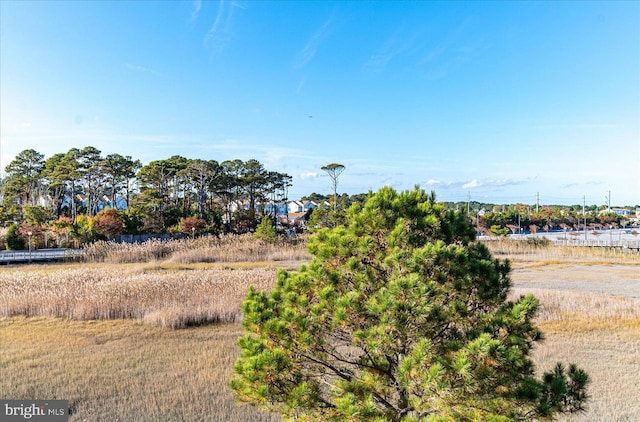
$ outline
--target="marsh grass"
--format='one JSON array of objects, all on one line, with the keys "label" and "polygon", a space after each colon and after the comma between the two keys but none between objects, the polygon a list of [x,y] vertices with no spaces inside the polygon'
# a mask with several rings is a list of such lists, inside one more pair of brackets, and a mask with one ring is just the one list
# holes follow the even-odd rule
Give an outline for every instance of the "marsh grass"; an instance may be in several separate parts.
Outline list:
[{"label": "marsh grass", "polygon": [[281,417],[236,402],[228,386],[239,351],[235,344],[241,330],[240,324],[224,324],[180,330],[166,330],[141,324],[131,320],[93,321],[74,321],[45,317],[0,318],[0,366],[2,374],[0,378],[0,394],[3,398],[22,399],[58,399],[69,400],[71,411],[70,422],[92,421],[151,422],[163,421],[258,422],[278,422]]},{"label": "marsh grass", "polygon": [[49,316],[85,320],[125,319],[132,318],[154,326],[178,328],[211,323],[230,323],[241,319],[240,305],[250,286],[263,290],[271,288],[275,282],[276,268],[297,269],[300,263],[309,259],[304,236],[282,243],[271,243],[255,240],[249,235],[208,237],[165,241],[153,240],[139,244],[120,244],[112,242],[96,242],[85,251],[84,263],[46,266],[31,266],[9,269],[0,273],[0,316]]},{"label": "marsh grass", "polygon": [[153,325],[164,327],[179,328],[210,323],[229,323],[241,319],[240,305],[250,286],[265,290],[270,289],[275,282],[276,269],[246,269],[234,270],[212,269],[199,269],[176,271],[150,269],[138,266],[131,268],[123,266],[96,268],[87,268],[77,265],[71,268],[57,267],[53,270],[36,268],[30,271],[15,269],[0,272],[0,316],[50,316],[80,320],[135,319]]},{"label": "marsh grass", "polygon": [[511,294],[512,298],[531,293],[537,297],[541,305],[537,320],[538,327],[543,331],[545,340],[534,348],[533,358],[539,373],[551,370],[558,361],[576,363],[588,372],[591,379],[587,412],[573,415],[560,415],[559,421],[584,422],[637,421],[640,414],[640,390],[637,386],[640,378],[640,272],[636,259],[612,260],[600,263],[586,257],[559,259],[543,256],[538,259],[515,262],[512,276],[514,287]]},{"label": "marsh grass", "polygon": [[[0,392],[8,398],[68,398],[75,412],[70,420],[131,421],[277,421],[279,417],[236,403],[227,386],[238,352],[235,342],[242,332],[239,309],[249,285],[268,290],[275,282],[275,268],[283,266],[295,268],[304,253],[291,260],[276,261],[271,254],[255,255],[248,261],[237,260],[233,254],[242,248],[222,248],[212,253],[210,262],[195,262],[197,247],[171,249],[171,253],[134,252],[153,256],[152,261],[126,265],[121,252],[93,263],[31,266],[0,270],[0,327]],[[592,379],[587,413],[558,418],[562,421],[635,421],[640,413],[640,323],[640,259],[636,256],[602,256],[561,251],[555,247],[516,251],[504,250],[496,255],[513,259],[513,298],[533,292],[542,303],[537,322],[547,338],[533,350],[538,373],[551,369],[557,361],[574,362],[586,369]],[[189,327],[181,330],[163,329]]]},{"label": "marsh grass", "polygon": [[629,250],[603,247],[588,247],[565,245],[555,245],[544,242],[528,242],[519,240],[505,239],[484,241],[483,242],[492,252],[497,257],[502,259],[507,258],[514,261],[529,260],[536,260],[559,261],[566,262],[567,260],[589,262],[596,263],[623,262],[640,264],[640,255]]},{"label": "marsh grass", "polygon": [[587,371],[591,380],[589,387],[590,399],[585,413],[572,415],[560,415],[559,421],[586,422],[637,421],[640,414],[640,390],[637,385],[640,374],[640,321],[626,318],[620,319],[590,318],[586,315],[581,318],[574,314],[568,319],[560,319],[540,322],[538,326],[545,333],[545,340],[534,349],[533,357],[539,372],[551,370],[558,361],[575,363]]},{"label": "marsh grass", "polygon": [[198,263],[233,262],[276,261],[290,261],[309,260],[309,255],[306,248],[306,236],[301,236],[294,239],[272,243],[256,240],[249,234],[244,235],[227,235],[218,237],[212,236],[190,239],[164,240],[150,240],[146,242],[133,244],[109,242],[97,242],[86,248],[84,258],[85,262],[117,263],[141,263],[163,261],[183,264]]}]

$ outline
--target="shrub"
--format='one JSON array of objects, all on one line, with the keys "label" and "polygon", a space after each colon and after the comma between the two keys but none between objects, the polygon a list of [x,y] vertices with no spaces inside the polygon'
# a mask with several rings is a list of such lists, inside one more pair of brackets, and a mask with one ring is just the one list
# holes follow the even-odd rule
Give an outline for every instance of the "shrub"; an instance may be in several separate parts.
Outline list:
[{"label": "shrub", "polygon": [[5,239],[6,250],[20,250],[25,249],[26,242],[18,234],[18,227],[16,224],[12,224],[9,228],[6,234]]},{"label": "shrub", "polygon": [[268,216],[263,216],[263,217],[254,234],[255,239],[264,241],[269,243],[273,243],[277,241],[277,235],[274,221]]},{"label": "shrub", "polygon": [[188,218],[183,218],[180,222],[179,226],[182,233],[189,236],[193,236],[202,232],[206,225],[206,221],[202,219],[195,217],[186,217]]},{"label": "shrub", "polygon": [[113,208],[107,208],[97,213],[94,219],[94,227],[96,232],[109,237],[118,235],[122,233],[124,226],[123,220],[117,210]]}]

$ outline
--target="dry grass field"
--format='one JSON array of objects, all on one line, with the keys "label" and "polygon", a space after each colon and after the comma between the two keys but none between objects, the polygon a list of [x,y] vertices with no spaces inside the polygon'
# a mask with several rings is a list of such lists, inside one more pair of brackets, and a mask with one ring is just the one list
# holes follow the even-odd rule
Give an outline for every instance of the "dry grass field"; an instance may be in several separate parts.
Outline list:
[{"label": "dry grass field", "polygon": [[557,247],[514,254],[504,249],[493,249],[496,255],[512,260],[514,289],[512,293],[514,297],[531,292],[542,302],[537,324],[545,334],[545,341],[537,347],[533,356],[539,371],[551,370],[556,361],[576,363],[587,371],[591,378],[590,391],[591,397],[586,414],[563,415],[557,420],[590,422],[631,421],[640,421],[640,389],[638,382],[640,378],[640,256],[634,255],[606,254],[605,250],[574,250],[569,247]]},{"label": "dry grass field", "polygon": [[64,399],[70,401],[71,421],[119,421],[123,422],[168,421],[278,421],[279,417],[235,402],[227,385],[238,353],[234,342],[241,332],[240,324],[224,324],[177,330],[164,329],[138,323],[133,320],[78,321],[44,317],[13,317],[0,319],[0,373],[0,397],[21,399]]},{"label": "dry grass field", "polygon": [[[270,255],[261,254],[267,249],[246,242],[243,254],[261,253],[258,257],[240,262],[242,254],[217,251],[215,258],[201,259],[212,254],[204,248],[185,247],[144,263],[125,263],[127,254],[111,250],[111,259],[95,258],[96,262],[0,268],[0,397],[17,399],[38,398],[70,400],[73,421],[275,421],[280,417],[236,403],[227,385],[238,351],[235,342],[240,333],[240,303],[250,283],[267,290],[275,281],[275,267],[296,268],[305,256],[299,248]],[[550,369],[556,361],[575,362],[588,371],[592,379],[589,412],[559,420],[576,421],[635,421],[640,413],[640,311],[640,256],[604,256],[551,249],[511,250],[493,245],[494,254],[513,260],[514,297],[532,291],[543,303],[538,322],[547,338],[533,353],[539,370]],[[196,259],[189,250],[199,251]]]}]

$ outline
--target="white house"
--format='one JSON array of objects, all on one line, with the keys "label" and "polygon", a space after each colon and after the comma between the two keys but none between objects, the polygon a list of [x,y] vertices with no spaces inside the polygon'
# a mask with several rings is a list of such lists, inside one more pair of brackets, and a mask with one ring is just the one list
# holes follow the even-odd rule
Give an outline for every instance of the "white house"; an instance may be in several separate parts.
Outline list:
[{"label": "white house", "polygon": [[295,213],[304,212],[304,204],[300,201],[289,201],[287,205],[289,215],[290,214]]},{"label": "white house", "polygon": [[269,214],[284,215],[288,214],[288,204],[285,202],[281,202],[276,204],[269,202],[264,205],[264,211]]},{"label": "white house", "polygon": [[618,215],[625,216],[629,216],[632,214],[630,210],[618,208],[614,208],[610,210]]}]

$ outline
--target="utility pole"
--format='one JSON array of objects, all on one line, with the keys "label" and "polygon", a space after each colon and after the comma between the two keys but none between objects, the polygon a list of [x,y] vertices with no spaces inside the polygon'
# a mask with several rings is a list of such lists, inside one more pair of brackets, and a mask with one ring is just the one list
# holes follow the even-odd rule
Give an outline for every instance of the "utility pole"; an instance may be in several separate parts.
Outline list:
[{"label": "utility pole", "polygon": [[467,210],[467,214],[469,217],[470,213],[470,189],[468,192],[468,197]]},{"label": "utility pole", "polygon": [[538,213],[539,209],[539,192],[537,192],[536,195],[536,214]]},{"label": "utility pole", "polygon": [[586,197],[587,196],[583,195],[583,210],[584,228],[584,235],[585,243],[586,245],[587,237],[586,218],[585,205],[586,207]]},{"label": "utility pole", "polygon": [[609,189],[608,193],[608,197],[605,197],[605,199],[607,203],[607,212],[611,212],[611,192]]}]

